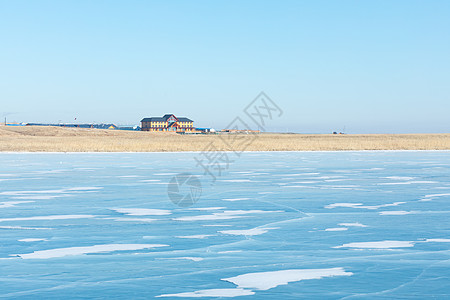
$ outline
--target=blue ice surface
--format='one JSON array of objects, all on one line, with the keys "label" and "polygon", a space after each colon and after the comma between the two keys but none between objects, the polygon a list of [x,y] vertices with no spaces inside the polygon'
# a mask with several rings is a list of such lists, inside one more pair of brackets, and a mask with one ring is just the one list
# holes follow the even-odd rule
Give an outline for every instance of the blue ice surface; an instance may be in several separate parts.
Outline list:
[{"label": "blue ice surface", "polygon": [[[243,287],[244,291],[253,295],[235,297],[241,299],[424,299],[429,298],[446,299],[450,298],[450,152],[440,151],[404,152],[251,152],[232,157],[233,163],[223,165],[222,174],[214,181],[194,159],[200,153],[0,153],[0,298],[57,299],[147,299],[162,295],[170,299],[179,299],[176,294],[221,289],[228,291],[239,288],[236,284],[221,279],[252,273],[294,270],[340,268],[349,275],[277,282],[274,287]],[[197,203],[187,208],[178,207],[168,199],[167,184],[175,174],[188,172],[198,176],[202,184],[202,194]],[[160,244],[168,246],[154,248],[90,253],[42,258],[26,257],[36,251],[110,244]],[[131,215],[122,209],[162,209],[165,214]],[[264,230],[241,235],[236,235],[236,230],[247,230],[255,228]],[[270,282],[282,278],[272,274],[265,278]],[[379,247],[365,246],[367,242],[381,242]],[[66,215],[83,215],[69,220]],[[400,244],[387,246],[385,240]],[[206,220],[191,218],[206,215]],[[61,216],[52,220],[48,216]],[[26,219],[38,216],[42,219]],[[228,219],[219,216],[235,216]]]}]

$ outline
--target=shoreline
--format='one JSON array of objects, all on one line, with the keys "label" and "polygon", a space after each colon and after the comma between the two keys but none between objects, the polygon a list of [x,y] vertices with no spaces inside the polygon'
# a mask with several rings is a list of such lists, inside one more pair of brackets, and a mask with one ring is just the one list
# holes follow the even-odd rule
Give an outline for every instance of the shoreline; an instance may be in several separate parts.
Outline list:
[{"label": "shoreline", "polygon": [[[180,153],[187,154],[202,153],[202,151],[138,151],[140,152],[134,151],[127,151],[118,152],[120,151],[111,152],[103,151],[105,152],[97,151],[76,151],[72,152],[68,151],[67,152],[55,151],[0,151],[0,155],[3,154],[165,154]],[[408,152],[406,153],[423,152],[435,152],[450,153],[450,149],[446,150],[403,150],[398,150],[280,150],[268,151],[264,150],[258,151],[259,150],[241,151],[245,154],[249,153],[295,153],[293,152],[302,153],[351,153],[353,152],[358,153],[362,152],[367,153],[379,153],[384,152],[389,153]],[[226,153],[234,153],[234,151],[220,151]]]},{"label": "shoreline", "polygon": [[297,151],[301,152],[384,151],[441,151],[450,150],[450,134],[346,134],[342,135],[322,134],[276,133],[244,134],[194,135],[184,135],[134,131],[70,128],[32,126],[16,127],[0,126],[0,153],[137,153],[170,153],[174,152],[199,153],[205,151],[228,152],[288,152]]}]

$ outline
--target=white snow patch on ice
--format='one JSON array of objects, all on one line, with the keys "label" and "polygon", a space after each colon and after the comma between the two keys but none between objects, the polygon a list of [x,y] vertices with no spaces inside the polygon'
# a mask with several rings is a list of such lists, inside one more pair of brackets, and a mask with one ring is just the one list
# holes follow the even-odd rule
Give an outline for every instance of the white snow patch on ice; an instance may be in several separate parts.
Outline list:
[{"label": "white snow patch on ice", "polygon": [[346,227],[337,227],[335,228],[328,228],[324,230],[326,231],[345,231],[349,229]]},{"label": "white snow patch on ice", "polygon": [[445,193],[441,194],[434,194],[426,195],[425,198],[433,198],[437,197],[450,196],[450,193]]},{"label": "white snow patch on ice", "polygon": [[397,241],[385,240],[387,241],[367,242],[357,242],[344,244],[340,246],[336,246],[332,248],[350,248],[371,249],[382,249],[401,248],[414,247],[415,242],[411,241]]},{"label": "white snow patch on ice", "polygon": [[145,218],[131,218],[119,217],[117,218],[104,218],[102,219],[107,219],[116,221],[121,222],[141,222],[148,223],[153,222],[158,220],[159,219]]},{"label": "white snow patch on ice", "polygon": [[450,243],[450,239],[438,238],[436,239],[426,239],[425,242],[437,242],[446,243]]},{"label": "white snow patch on ice", "polygon": [[157,215],[170,215],[172,211],[160,209],[156,209],[136,208],[115,208],[111,210],[113,210],[119,213],[120,213],[132,216],[138,216]]},{"label": "white snow patch on ice", "polygon": [[16,197],[13,199],[51,199],[55,198],[60,197],[70,196],[71,193],[88,192],[95,192],[96,190],[103,189],[103,187],[75,187],[71,188],[54,190],[46,190],[24,191],[16,191],[0,192],[0,195],[17,196],[22,196],[20,197]]},{"label": "white snow patch on ice", "polygon": [[105,244],[103,245],[99,245],[80,247],[59,248],[55,249],[35,251],[33,253],[23,254],[16,254],[10,256],[18,256],[24,259],[42,259],[57,258],[67,256],[81,255],[85,254],[100,253],[104,253],[118,251],[123,251],[138,250],[154,248],[159,247],[164,247],[169,245],[155,244]]},{"label": "white snow patch on ice", "polygon": [[66,190],[71,191],[84,191],[99,190],[104,188],[102,187],[76,187],[72,188],[69,188]]},{"label": "white snow patch on ice", "polygon": [[353,227],[366,227],[368,226],[357,222],[354,223],[341,223],[337,224],[340,226]]},{"label": "white snow patch on ice", "polygon": [[231,201],[229,202],[238,201],[248,200],[251,198],[229,198],[225,199],[222,200],[226,201]]},{"label": "white snow patch on ice", "polygon": [[200,261],[204,260],[204,258],[198,257],[177,257],[173,258],[168,258],[166,259],[182,260],[189,260],[197,262]]},{"label": "white snow patch on ice", "polygon": [[225,207],[205,207],[201,208],[190,208],[189,210],[207,211],[212,210],[222,210],[227,208]]},{"label": "white snow patch on ice", "polygon": [[251,182],[251,180],[247,179],[231,179],[229,180],[222,180],[220,181],[227,182]]},{"label": "white snow patch on ice", "polygon": [[26,239],[21,239],[17,241],[24,242],[31,242],[44,241],[48,241],[47,239],[43,238],[24,238]]},{"label": "white snow patch on ice", "polygon": [[97,217],[94,215],[53,215],[49,216],[36,216],[32,217],[12,218],[6,218],[0,219],[0,222],[13,221],[20,221],[39,220],[54,220],[73,219],[77,219],[92,218]]},{"label": "white snow patch on ice", "polygon": [[410,182],[392,182],[388,183],[378,183],[377,185],[385,186],[386,185],[409,185],[412,183]]},{"label": "white snow patch on ice", "polygon": [[398,206],[398,205],[406,203],[407,202],[395,202],[393,203],[377,205],[364,205],[361,203],[337,203],[326,205],[325,208],[331,209],[339,207],[356,208],[370,209],[371,210],[378,209],[382,207],[385,207]]},{"label": "white snow patch on ice", "polygon": [[187,216],[185,217],[174,218],[173,220],[178,221],[202,221],[221,220],[228,220],[232,219],[241,218],[245,216],[237,216],[225,215],[221,213],[215,213],[211,215]]},{"label": "white snow patch on ice", "polygon": [[26,196],[32,194],[59,194],[66,193],[66,190],[64,189],[60,189],[58,190],[49,190],[31,191],[16,191],[0,192],[0,195],[21,196]]},{"label": "white snow patch on ice", "polygon": [[204,234],[206,235],[196,235],[180,236],[176,236],[177,238],[192,239],[204,239],[211,236],[215,236],[213,235],[208,235]]},{"label": "white snow patch on ice", "polygon": [[47,200],[64,197],[69,195],[30,195],[28,196],[18,196],[13,198],[13,199],[22,200]]},{"label": "white snow patch on ice", "polygon": [[343,276],[350,276],[354,274],[351,272],[346,272],[343,268],[337,267],[339,268],[319,269],[296,269],[265,272],[249,273],[233,277],[221,279],[233,283],[240,288],[246,288],[262,290],[267,290],[282,285],[286,285],[291,282],[296,282],[304,280],[321,279],[326,277]]},{"label": "white snow patch on ice", "polygon": [[9,201],[7,202],[0,202],[0,208],[8,208],[13,207],[19,204],[30,203],[35,202],[33,201]]},{"label": "white snow patch on ice", "polygon": [[245,217],[243,215],[249,214],[260,213],[265,213],[282,212],[280,211],[273,211],[251,210],[229,210],[227,211],[214,213],[209,215],[190,216],[175,218],[172,220],[183,221],[198,221],[221,220],[225,220],[239,218]]},{"label": "white snow patch on ice", "polygon": [[273,229],[279,229],[277,228],[251,228],[253,229],[239,230],[227,230],[219,231],[220,233],[230,235],[235,235],[252,236],[264,234]]},{"label": "white snow patch on ice", "polygon": [[187,292],[175,294],[166,294],[155,296],[158,297],[172,297],[189,298],[212,297],[228,297],[247,296],[256,294],[252,291],[243,289],[233,288],[235,289],[212,289],[200,290],[192,292]]},{"label": "white snow patch on ice", "polygon": [[37,227],[30,227],[14,226],[0,226],[0,229],[12,229],[29,230],[50,230],[53,228]]},{"label": "white snow patch on ice", "polygon": [[156,173],[152,175],[159,176],[167,176],[176,175],[176,173]]},{"label": "white snow patch on ice", "polygon": [[427,184],[438,183],[434,181],[407,181],[405,182],[401,182],[383,183],[379,183],[376,185],[403,185],[420,184]]},{"label": "white snow patch on ice", "polygon": [[326,182],[336,182],[349,181],[354,179],[347,178],[345,179],[333,179],[323,180]]},{"label": "white snow patch on ice", "polygon": [[[8,178],[4,179],[0,178],[0,182],[7,181],[12,181],[25,180],[25,178]],[[30,179],[32,178],[27,178]]]},{"label": "white snow patch on ice", "polygon": [[309,172],[311,173],[304,173],[288,174],[274,174],[273,177],[282,177],[299,176],[303,176],[316,175],[320,175],[320,173],[315,173]]},{"label": "white snow patch on ice", "polygon": [[332,209],[338,207],[345,207],[350,208],[359,207],[363,205],[362,203],[334,203],[332,204],[326,205],[325,208],[330,209]]},{"label": "white snow patch on ice", "polygon": [[382,211],[378,213],[381,215],[405,215],[413,213],[414,212],[408,211]]},{"label": "white snow patch on ice", "polygon": [[385,179],[400,180],[412,180],[416,178],[414,177],[398,176],[389,176],[384,178],[387,178]]}]

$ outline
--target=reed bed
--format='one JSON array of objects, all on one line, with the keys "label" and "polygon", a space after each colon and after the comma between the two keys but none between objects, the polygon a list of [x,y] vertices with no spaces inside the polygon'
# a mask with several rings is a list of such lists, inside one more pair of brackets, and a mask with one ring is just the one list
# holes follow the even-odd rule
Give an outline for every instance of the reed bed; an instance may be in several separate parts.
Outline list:
[{"label": "reed bed", "polygon": [[166,152],[211,150],[218,151],[332,151],[355,150],[450,150],[450,134],[401,134],[389,135],[385,134],[349,135],[318,135],[263,133],[259,134],[219,135],[180,135],[172,133],[161,133],[89,129],[49,127],[9,127],[1,126],[0,131],[0,151],[17,152]]}]

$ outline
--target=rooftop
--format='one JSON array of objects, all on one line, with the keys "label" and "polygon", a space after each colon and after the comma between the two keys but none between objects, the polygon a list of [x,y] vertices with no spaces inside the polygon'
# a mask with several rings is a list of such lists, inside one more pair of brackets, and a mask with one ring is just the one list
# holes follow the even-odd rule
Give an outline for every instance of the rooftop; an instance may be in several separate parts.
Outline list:
[{"label": "rooftop", "polygon": [[143,122],[167,122],[167,121],[171,116],[175,117],[178,121],[179,122],[192,122],[194,121],[190,119],[185,117],[176,117],[175,115],[171,114],[167,114],[162,117],[155,117],[145,118],[140,121]]}]

